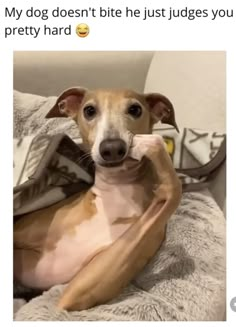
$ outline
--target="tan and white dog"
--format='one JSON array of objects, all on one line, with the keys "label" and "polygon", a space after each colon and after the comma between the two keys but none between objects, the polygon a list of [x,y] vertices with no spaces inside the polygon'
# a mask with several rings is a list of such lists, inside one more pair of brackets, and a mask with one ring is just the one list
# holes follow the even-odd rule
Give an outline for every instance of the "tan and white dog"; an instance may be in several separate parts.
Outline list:
[{"label": "tan and white dog", "polygon": [[24,216],[14,225],[14,278],[27,287],[45,290],[57,284],[68,284],[58,303],[58,308],[72,310],[82,310],[108,301],[116,296],[137,274],[154,255],[164,240],[167,221],[177,208],[181,197],[181,185],[165,147],[163,140],[160,136],[151,134],[154,122],[160,121],[171,125],[178,129],[172,104],[167,98],[159,94],[139,94],[129,90],[114,90],[104,89],[92,91],[80,88],[70,88],[60,95],[47,117],[72,117],[79,126],[83,142],[95,165],[95,183],[86,193],[72,196],[52,206]]}]

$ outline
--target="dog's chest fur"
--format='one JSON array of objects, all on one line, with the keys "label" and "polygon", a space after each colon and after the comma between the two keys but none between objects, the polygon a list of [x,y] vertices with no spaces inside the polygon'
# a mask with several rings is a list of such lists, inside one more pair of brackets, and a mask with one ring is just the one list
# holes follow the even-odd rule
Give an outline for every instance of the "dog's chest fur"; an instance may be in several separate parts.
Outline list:
[{"label": "dog's chest fur", "polygon": [[76,198],[66,205],[53,212],[51,222],[44,239],[40,257],[37,263],[27,271],[21,277],[29,286],[47,289],[53,285],[67,282],[86,264],[100,251],[111,244],[125,232],[142,214],[150,203],[152,196],[153,186],[144,179],[134,183],[122,184],[97,183],[80,199]]}]

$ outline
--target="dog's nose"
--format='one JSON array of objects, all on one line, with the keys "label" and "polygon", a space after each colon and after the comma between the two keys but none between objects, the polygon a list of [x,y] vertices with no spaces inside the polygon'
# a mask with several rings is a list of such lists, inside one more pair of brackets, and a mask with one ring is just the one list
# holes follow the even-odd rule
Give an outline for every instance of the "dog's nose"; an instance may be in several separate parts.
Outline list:
[{"label": "dog's nose", "polygon": [[109,139],[102,141],[99,148],[101,157],[107,162],[118,162],[123,160],[126,154],[126,143],[121,139]]}]

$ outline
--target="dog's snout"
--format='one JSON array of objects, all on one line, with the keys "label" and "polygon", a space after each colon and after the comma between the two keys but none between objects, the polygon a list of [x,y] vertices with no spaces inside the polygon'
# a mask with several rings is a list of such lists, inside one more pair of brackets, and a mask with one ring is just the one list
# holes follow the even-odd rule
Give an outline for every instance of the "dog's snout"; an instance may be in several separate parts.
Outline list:
[{"label": "dog's snout", "polygon": [[100,154],[103,159],[107,162],[119,162],[123,160],[126,154],[126,149],[127,151],[126,144],[122,139],[108,139],[103,141],[102,141],[100,145]]}]

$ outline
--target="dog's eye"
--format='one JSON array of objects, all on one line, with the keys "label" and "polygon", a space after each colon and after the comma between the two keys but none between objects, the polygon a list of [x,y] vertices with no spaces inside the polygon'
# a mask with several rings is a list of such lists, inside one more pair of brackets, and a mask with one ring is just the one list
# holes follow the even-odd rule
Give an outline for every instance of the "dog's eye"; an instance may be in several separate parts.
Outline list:
[{"label": "dog's eye", "polygon": [[128,111],[126,112],[134,118],[138,118],[140,117],[142,113],[142,109],[140,105],[138,104],[135,104],[131,105],[128,109]]},{"label": "dog's eye", "polygon": [[86,106],[83,111],[84,113],[84,117],[88,120],[92,120],[95,116],[97,112],[96,108],[92,106],[88,105],[90,106]]}]

